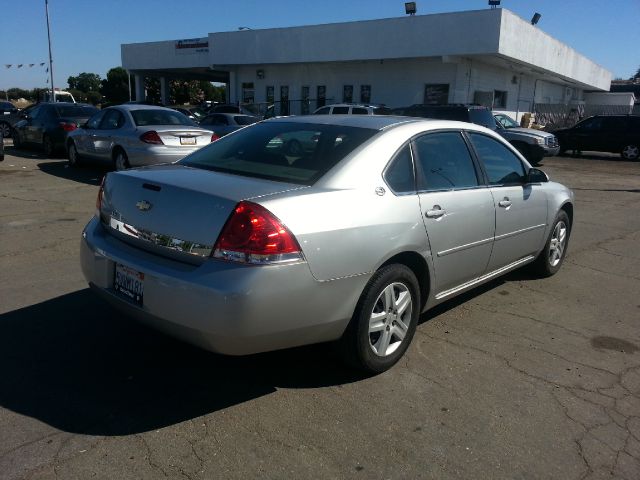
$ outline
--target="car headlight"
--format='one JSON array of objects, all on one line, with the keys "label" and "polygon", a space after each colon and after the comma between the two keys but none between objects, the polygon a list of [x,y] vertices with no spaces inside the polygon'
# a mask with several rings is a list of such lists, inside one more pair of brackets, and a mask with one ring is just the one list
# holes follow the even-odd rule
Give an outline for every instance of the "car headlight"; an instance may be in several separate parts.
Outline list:
[{"label": "car headlight", "polygon": [[541,145],[545,145],[546,142],[544,137],[535,137],[535,140],[537,144]]}]

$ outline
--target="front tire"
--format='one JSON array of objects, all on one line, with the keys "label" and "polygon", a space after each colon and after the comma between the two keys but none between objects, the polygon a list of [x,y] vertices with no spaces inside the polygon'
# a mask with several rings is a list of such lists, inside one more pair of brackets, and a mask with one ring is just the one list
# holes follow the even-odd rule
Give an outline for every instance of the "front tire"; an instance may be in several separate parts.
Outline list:
[{"label": "front tire", "polygon": [[11,136],[11,127],[8,123],[4,122],[0,122],[0,136],[3,138],[7,138]]},{"label": "front tire", "polygon": [[621,151],[621,155],[625,160],[636,161],[640,158],[640,146],[635,144],[631,144],[625,146]]},{"label": "front tire", "polygon": [[543,249],[532,265],[534,272],[543,277],[548,277],[554,275],[560,268],[565,258],[571,231],[571,224],[567,214],[563,209],[558,213],[546,243]]},{"label": "front tire", "polygon": [[420,313],[420,292],[415,274],[407,267],[399,264],[391,264],[382,268],[375,273],[365,288],[359,300],[353,317],[341,341],[342,354],[346,362],[356,368],[372,373],[381,373],[392,367],[405,353],[415,333]]}]

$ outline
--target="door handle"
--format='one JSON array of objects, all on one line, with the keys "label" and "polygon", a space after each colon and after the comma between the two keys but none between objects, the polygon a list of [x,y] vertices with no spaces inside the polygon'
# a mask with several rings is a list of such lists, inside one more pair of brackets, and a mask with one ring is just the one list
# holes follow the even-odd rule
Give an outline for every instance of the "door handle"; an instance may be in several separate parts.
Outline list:
[{"label": "door handle", "polygon": [[426,217],[431,218],[437,218],[441,217],[446,214],[446,210],[442,209],[439,205],[434,205],[431,210],[428,210],[425,215]]},{"label": "door handle", "polygon": [[500,201],[499,201],[498,205],[501,207],[506,208],[510,207],[512,204],[508,197],[504,197],[504,199]]}]

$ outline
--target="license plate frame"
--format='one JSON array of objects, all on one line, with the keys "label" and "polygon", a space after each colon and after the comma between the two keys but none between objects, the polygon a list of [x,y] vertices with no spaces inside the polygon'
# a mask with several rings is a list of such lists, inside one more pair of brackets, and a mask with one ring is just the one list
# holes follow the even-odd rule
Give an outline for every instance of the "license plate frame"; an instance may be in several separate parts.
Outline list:
[{"label": "license plate frame", "polygon": [[180,137],[180,144],[183,145],[187,145],[192,146],[197,144],[197,142],[196,137]]},{"label": "license plate frame", "polygon": [[144,286],[145,274],[125,265],[119,263],[115,263],[113,286],[114,291],[120,296],[125,298],[139,306],[143,306],[144,292]]}]

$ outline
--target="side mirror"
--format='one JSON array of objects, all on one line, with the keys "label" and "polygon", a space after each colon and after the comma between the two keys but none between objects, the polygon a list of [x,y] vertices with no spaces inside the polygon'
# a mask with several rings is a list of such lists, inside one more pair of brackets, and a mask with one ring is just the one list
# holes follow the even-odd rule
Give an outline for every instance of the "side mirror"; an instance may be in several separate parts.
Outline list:
[{"label": "side mirror", "polygon": [[544,183],[549,182],[549,178],[547,174],[541,170],[536,168],[531,168],[528,173],[526,179],[526,183]]}]

